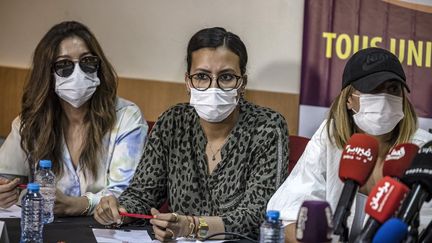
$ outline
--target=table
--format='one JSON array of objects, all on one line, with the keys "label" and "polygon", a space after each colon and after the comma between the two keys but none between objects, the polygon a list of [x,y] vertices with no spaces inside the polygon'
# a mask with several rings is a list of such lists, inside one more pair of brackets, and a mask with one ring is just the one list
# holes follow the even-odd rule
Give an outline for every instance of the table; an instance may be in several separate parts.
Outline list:
[{"label": "table", "polygon": [[[103,228],[105,227],[99,224],[91,217],[65,217],[63,218],[56,218],[54,222],[44,226],[43,236],[44,242],[55,243],[59,242],[72,243],[97,243],[92,231],[92,228]],[[5,221],[9,238],[11,243],[19,242],[21,229],[20,226],[20,219],[16,218],[2,218],[0,220]],[[124,229],[145,229],[149,231],[150,227],[145,227],[129,226]]]},{"label": "table", "polygon": [[[104,226],[97,223],[93,217],[65,217],[61,218],[55,218],[54,222],[44,226],[43,235],[44,242],[55,243],[59,242],[72,243],[97,243],[92,230],[94,228],[105,228]],[[19,242],[21,229],[20,226],[20,218],[0,218],[0,220],[5,222],[10,242],[12,243]],[[150,226],[123,226],[122,229],[132,229],[147,230],[150,236],[153,238],[152,230]],[[224,242],[250,243],[248,240],[228,240]]]}]

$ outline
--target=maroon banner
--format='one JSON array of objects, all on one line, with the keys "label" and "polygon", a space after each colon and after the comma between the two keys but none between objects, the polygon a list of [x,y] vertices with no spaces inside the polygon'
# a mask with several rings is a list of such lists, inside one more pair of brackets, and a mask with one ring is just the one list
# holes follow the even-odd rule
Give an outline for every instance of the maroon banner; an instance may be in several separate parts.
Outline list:
[{"label": "maroon banner", "polygon": [[397,56],[402,63],[406,74],[408,86],[412,89],[409,97],[416,109],[418,116],[432,118],[432,7],[406,1],[394,0],[383,1],[379,0],[305,0],[305,7],[300,102],[303,105],[329,107],[332,101],[340,92],[343,69],[349,57],[358,50],[369,47],[381,47],[389,50]]}]

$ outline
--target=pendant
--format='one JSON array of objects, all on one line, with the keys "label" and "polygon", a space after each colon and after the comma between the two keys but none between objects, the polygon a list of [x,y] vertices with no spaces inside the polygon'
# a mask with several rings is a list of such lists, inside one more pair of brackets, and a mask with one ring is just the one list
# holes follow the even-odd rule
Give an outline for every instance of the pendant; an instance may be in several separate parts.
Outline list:
[{"label": "pendant", "polygon": [[212,157],[213,162],[214,161],[216,160],[216,156],[214,154]]}]

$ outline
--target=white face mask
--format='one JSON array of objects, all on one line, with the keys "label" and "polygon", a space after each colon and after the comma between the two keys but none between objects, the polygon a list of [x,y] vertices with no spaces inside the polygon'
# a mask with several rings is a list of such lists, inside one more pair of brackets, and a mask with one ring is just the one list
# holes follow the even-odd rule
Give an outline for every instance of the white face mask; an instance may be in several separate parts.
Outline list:
[{"label": "white face mask", "polygon": [[227,118],[233,111],[236,107],[238,102],[237,95],[237,88],[230,91],[224,91],[218,88],[210,88],[204,91],[199,91],[193,88],[190,88],[191,92],[190,105],[194,107],[200,118],[201,118],[209,122],[220,122]]},{"label": "white face mask", "polygon": [[388,94],[382,93],[380,94],[370,94],[352,95],[359,97],[360,103],[360,108],[358,112],[353,109],[356,114],[353,115],[354,121],[359,128],[368,134],[373,135],[380,135],[388,133],[394,129],[398,123],[402,120],[404,116],[403,109],[403,101],[402,97],[395,96]]},{"label": "white face mask", "polygon": [[58,96],[73,106],[73,107],[78,108],[91,98],[95,91],[98,85],[99,87],[100,81],[97,75],[97,72],[88,74],[88,73],[83,72],[77,63],[75,63],[75,67],[73,72],[70,76],[66,77],[61,77],[54,73],[56,83],[55,84],[55,91]]}]

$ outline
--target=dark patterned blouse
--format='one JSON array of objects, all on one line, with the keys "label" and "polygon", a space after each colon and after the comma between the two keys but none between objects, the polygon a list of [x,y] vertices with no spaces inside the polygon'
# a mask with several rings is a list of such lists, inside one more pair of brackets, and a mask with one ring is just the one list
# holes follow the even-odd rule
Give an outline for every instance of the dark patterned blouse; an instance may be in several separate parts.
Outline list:
[{"label": "dark patterned blouse", "polygon": [[267,108],[260,107],[241,99],[239,103],[240,113],[238,122],[232,130],[225,145],[221,149],[221,160],[209,175],[207,156],[205,152],[207,140],[199,121],[199,117],[193,107],[188,104],[178,104],[163,113],[153,128],[145,147],[143,156],[130,185],[120,196],[120,203],[128,212],[148,214],[151,207],[159,208],[167,198],[171,211],[186,215],[215,216],[220,216],[224,223],[226,232],[234,232],[248,235],[255,238],[259,235],[259,226],[265,218],[266,204],[275,191],[288,175],[288,131],[286,122],[280,114]]}]

